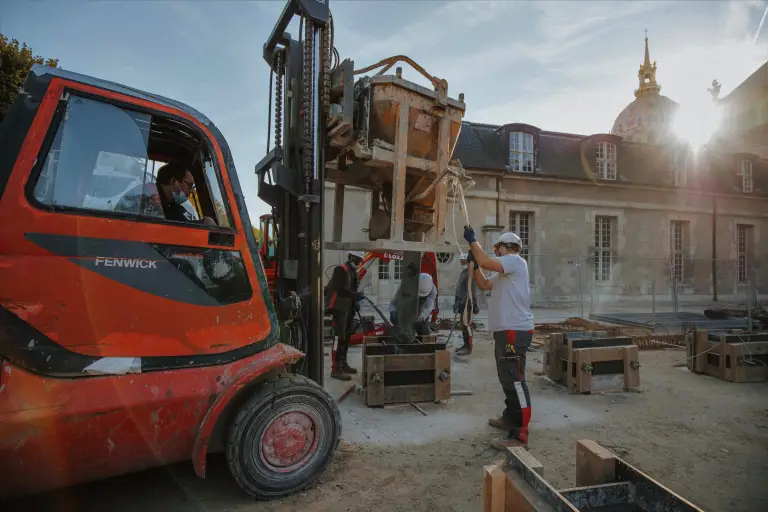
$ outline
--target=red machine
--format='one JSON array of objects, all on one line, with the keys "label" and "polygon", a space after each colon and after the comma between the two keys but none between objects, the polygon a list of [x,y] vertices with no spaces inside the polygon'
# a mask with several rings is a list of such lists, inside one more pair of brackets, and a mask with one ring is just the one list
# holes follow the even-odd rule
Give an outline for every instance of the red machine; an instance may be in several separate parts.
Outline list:
[{"label": "red machine", "polygon": [[[35,66],[0,127],[0,248],[0,498],[7,499],[191,459],[198,476],[205,477],[207,453],[223,450],[233,477],[246,493],[265,499],[292,493],[311,485],[329,464],[341,438],[340,413],[332,397],[322,387],[322,293],[317,238],[322,243],[322,208],[312,195],[282,194],[280,231],[288,239],[305,238],[277,257],[295,268],[284,271],[268,251],[262,265],[228,144],[213,123],[197,111],[174,100],[59,69]],[[294,91],[283,103],[285,112],[304,112],[290,128],[312,130],[312,114],[323,110],[326,98],[306,95],[324,82],[314,66],[313,38],[328,42],[329,14],[327,1],[291,0],[264,49],[264,57]],[[274,180],[283,184],[300,167],[307,177],[301,183],[312,190],[323,188],[323,172],[315,172],[314,157],[292,133]],[[307,354],[279,341],[278,316],[300,326]],[[306,38],[302,43],[283,33],[295,14],[302,14]],[[187,173],[163,183],[155,172],[168,162]],[[289,364],[306,361],[307,376],[288,373]],[[276,285],[270,294],[266,282],[271,272]],[[194,190],[196,202],[182,202]],[[333,49],[323,45],[326,60]]]}]

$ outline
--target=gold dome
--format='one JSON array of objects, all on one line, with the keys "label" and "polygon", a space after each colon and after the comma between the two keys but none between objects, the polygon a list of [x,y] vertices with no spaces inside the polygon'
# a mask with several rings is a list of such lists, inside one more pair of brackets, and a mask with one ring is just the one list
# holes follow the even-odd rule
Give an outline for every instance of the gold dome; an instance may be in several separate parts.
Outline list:
[{"label": "gold dome", "polygon": [[656,62],[651,63],[649,55],[648,40],[646,33],[644,61],[638,72],[639,88],[634,92],[636,99],[625,108],[615,120],[611,133],[619,136],[628,141],[652,144],[659,144],[665,142],[671,136],[674,119],[678,104],[669,98],[660,94],[661,87],[656,81]]}]

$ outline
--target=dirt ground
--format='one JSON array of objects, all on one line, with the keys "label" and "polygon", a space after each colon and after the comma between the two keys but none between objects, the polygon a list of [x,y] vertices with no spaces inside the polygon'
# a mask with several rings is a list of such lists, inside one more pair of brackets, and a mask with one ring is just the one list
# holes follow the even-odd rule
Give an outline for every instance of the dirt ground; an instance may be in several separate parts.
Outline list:
[{"label": "dirt ground", "polygon": [[[366,407],[360,394],[353,394],[340,404],[344,423],[343,443],[331,466],[312,489],[289,498],[267,503],[255,502],[244,496],[231,480],[222,456],[212,456],[208,479],[198,480],[188,463],[99,482],[14,503],[10,510],[83,511],[251,512],[392,511],[446,511],[475,512],[481,510],[482,466],[501,458],[486,442],[499,433],[487,425],[487,418],[501,411],[503,397],[496,378],[489,335],[478,334],[475,351],[469,362],[453,362],[452,388],[472,390],[474,395],[455,397],[451,403],[423,405],[428,417],[411,408],[373,409]],[[531,353],[526,370],[534,409],[529,450],[544,466],[544,476],[558,488],[574,485],[576,440],[586,438],[596,440],[705,510],[716,512],[765,512],[768,505],[768,383],[734,384],[694,374],[673,365],[684,360],[684,350],[641,351],[641,389],[635,392],[587,396],[573,395],[533,372],[541,368],[542,353]],[[334,381],[328,385],[337,397],[344,386]]]}]

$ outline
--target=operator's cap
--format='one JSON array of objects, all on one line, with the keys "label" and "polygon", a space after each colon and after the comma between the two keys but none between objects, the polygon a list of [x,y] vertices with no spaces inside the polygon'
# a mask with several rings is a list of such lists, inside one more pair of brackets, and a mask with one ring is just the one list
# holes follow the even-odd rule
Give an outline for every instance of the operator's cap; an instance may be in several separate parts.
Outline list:
[{"label": "operator's cap", "polygon": [[365,256],[363,252],[361,251],[348,251],[347,256],[355,256],[361,259],[361,260],[364,259]]},{"label": "operator's cap", "polygon": [[511,244],[518,244],[522,249],[522,242],[519,236],[513,232],[506,232],[501,234],[494,244],[494,246],[504,244],[504,245]]},{"label": "operator's cap", "polygon": [[468,256],[467,257],[467,253],[461,253],[460,257],[460,261],[466,261]]},{"label": "operator's cap", "polygon": [[419,281],[418,294],[421,298],[428,296],[432,290],[433,286],[433,281],[431,275],[426,273],[421,273],[419,277]]}]

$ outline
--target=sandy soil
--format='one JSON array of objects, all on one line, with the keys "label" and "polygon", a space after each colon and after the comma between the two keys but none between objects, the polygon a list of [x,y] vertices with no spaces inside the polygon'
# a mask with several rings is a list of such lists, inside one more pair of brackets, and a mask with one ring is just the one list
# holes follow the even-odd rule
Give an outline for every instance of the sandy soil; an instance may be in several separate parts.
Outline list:
[{"label": "sandy soil", "polygon": [[[499,412],[503,397],[496,379],[490,337],[479,335],[471,361],[453,363],[453,389],[472,389],[473,396],[456,397],[450,404],[425,404],[426,417],[411,407],[383,410],[364,407],[361,396],[354,394],[340,404],[344,420],[344,441],[332,465],[313,489],[280,501],[257,504],[243,495],[231,480],[222,456],[213,456],[207,480],[195,478],[190,463],[144,472],[42,496],[14,504],[11,509],[31,510],[214,512],[234,511],[307,512],[334,511],[481,511],[482,466],[502,457],[486,443],[498,433],[486,424],[487,418]],[[765,512],[768,504],[768,384],[730,384],[673,366],[684,358],[684,350],[641,351],[641,389],[637,392],[575,397],[533,372],[541,368],[541,354],[530,355],[527,373],[534,408],[529,451],[545,465],[545,477],[558,488],[574,485],[576,440],[586,438],[596,440],[706,510],[717,512]]]}]

